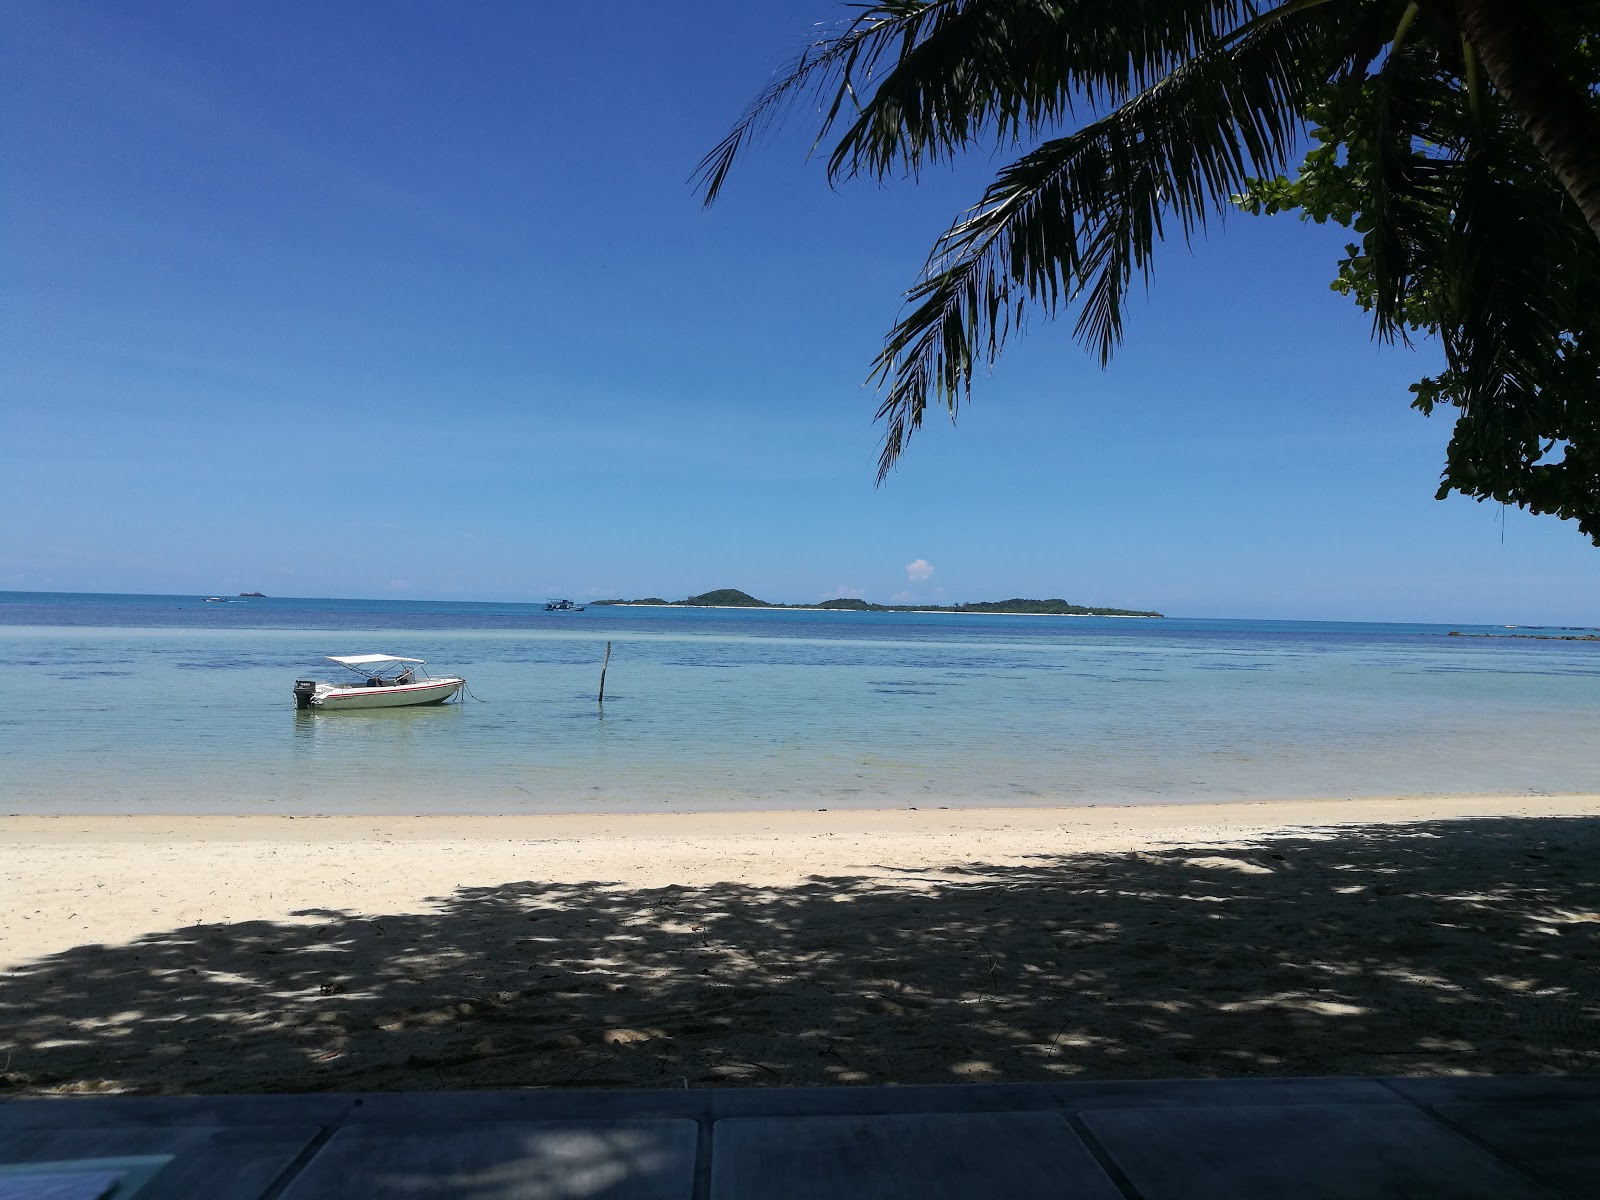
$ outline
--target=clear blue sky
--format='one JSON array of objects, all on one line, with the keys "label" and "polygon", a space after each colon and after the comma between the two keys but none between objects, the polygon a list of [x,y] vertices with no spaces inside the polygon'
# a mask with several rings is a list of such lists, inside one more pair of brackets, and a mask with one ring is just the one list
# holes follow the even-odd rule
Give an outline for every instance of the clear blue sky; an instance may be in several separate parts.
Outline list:
[{"label": "clear blue sky", "polygon": [[736,585],[770,600],[807,601],[841,593],[935,601],[1046,595],[1204,616],[1596,623],[1600,556],[1571,525],[1457,498],[1432,500],[1450,424],[1409,411],[1405,385],[1434,366],[1434,352],[1375,349],[1364,316],[1326,287],[1345,231],[1238,216],[1192,251],[1170,246],[1107,372],[1056,326],[1037,322],[978,389],[958,428],[926,427],[887,486],[874,489],[874,398],[861,381],[934,234],[977,193],[993,163],[983,158],[918,185],[826,187],[800,122],[747,160],[718,207],[703,212],[686,183],[694,165],[833,3],[760,0],[612,4],[0,1],[0,218],[0,588],[484,599],[665,595]]}]

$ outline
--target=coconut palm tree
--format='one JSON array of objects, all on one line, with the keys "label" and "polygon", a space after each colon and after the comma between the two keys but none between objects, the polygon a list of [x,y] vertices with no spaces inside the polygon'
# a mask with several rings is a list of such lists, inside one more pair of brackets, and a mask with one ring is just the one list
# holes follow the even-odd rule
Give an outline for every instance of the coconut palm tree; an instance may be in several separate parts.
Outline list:
[{"label": "coconut palm tree", "polygon": [[[1363,236],[1340,266],[1339,285],[1373,313],[1378,336],[1399,339],[1418,329],[1440,335],[1448,369],[1412,388],[1423,410],[1445,402],[1461,410],[1441,487],[1572,517],[1600,541],[1600,0],[875,0],[821,35],[780,74],[700,166],[696,179],[709,205],[752,140],[802,96],[819,97],[829,180],[907,174],[981,144],[1013,149],[1017,155],[938,241],[873,366],[886,428],[878,479],[890,472],[932,400],[957,413],[979,362],[992,362],[1029,313],[1076,308],[1075,334],[1107,362],[1122,333],[1124,299],[1135,276],[1148,277],[1154,245],[1169,232],[1189,239],[1231,204],[1344,221]],[[1317,141],[1295,179],[1285,177],[1310,125]]]}]

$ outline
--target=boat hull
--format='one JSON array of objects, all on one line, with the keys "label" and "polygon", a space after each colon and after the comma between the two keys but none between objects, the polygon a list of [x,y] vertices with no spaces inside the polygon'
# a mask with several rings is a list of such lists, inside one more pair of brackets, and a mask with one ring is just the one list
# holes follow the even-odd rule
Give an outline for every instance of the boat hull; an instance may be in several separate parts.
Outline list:
[{"label": "boat hull", "polygon": [[310,706],[323,711],[335,711],[418,706],[440,704],[452,698],[465,684],[462,678],[445,678],[400,685],[347,687],[319,686],[310,700]]}]

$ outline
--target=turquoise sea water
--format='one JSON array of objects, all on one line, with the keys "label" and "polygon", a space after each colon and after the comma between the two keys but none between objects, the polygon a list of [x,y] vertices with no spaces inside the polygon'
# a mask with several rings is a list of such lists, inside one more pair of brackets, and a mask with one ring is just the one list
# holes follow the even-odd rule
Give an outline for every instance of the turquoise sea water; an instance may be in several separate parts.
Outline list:
[{"label": "turquoise sea water", "polygon": [[[0,812],[465,812],[1024,805],[1410,794],[1600,792],[1600,642],[1519,639],[1471,626],[611,608],[548,615],[537,605],[263,599],[206,605],[201,598],[0,593],[0,652],[9,703],[0,712]],[[296,677],[337,677],[322,655],[368,652],[425,657],[436,674],[463,673],[478,700],[435,708],[328,714],[295,710],[290,689]],[[606,640],[614,644],[603,709],[594,699]],[[1494,637],[1446,637],[1452,629]]]}]

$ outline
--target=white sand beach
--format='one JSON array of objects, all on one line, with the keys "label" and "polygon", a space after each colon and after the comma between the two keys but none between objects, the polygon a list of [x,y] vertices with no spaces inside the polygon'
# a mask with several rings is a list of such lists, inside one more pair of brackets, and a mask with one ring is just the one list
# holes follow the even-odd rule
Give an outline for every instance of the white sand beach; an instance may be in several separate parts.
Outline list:
[{"label": "white sand beach", "polygon": [[0,868],[8,900],[0,916],[0,1056],[11,1089],[160,1091],[628,1084],[925,1082],[1113,1076],[1600,1069],[1600,796],[1421,798],[1114,807],[495,817],[11,817],[0,819]]},{"label": "white sand beach", "polygon": [[0,870],[7,880],[8,904],[0,916],[0,970],[89,942],[115,944],[177,926],[261,920],[296,921],[308,910],[336,910],[354,915],[425,911],[456,889],[527,880],[548,883],[596,883],[623,888],[702,887],[723,882],[783,889],[819,876],[900,882],[908,869],[1024,865],[1041,855],[1120,854],[1179,847],[1223,847],[1291,831],[1480,817],[1600,816],[1600,796],[1560,797],[1439,797],[1029,809],[944,809],[519,816],[21,816],[0,818]]}]

